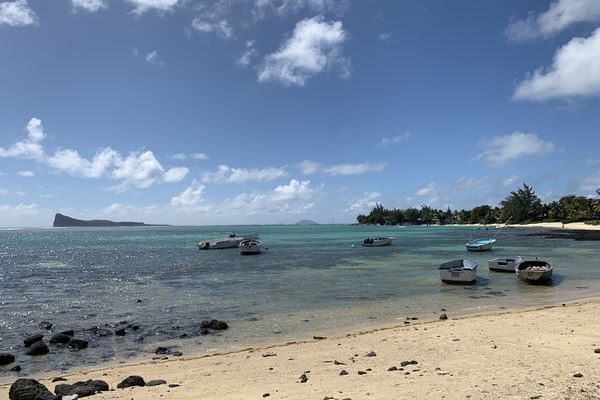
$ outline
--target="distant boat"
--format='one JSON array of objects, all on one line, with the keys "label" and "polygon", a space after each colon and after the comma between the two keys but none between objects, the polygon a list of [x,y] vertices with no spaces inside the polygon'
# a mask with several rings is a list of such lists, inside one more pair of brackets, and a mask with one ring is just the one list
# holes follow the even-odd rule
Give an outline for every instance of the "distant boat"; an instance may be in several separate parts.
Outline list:
[{"label": "distant boat", "polygon": [[523,258],[519,256],[515,256],[513,257],[506,257],[502,258],[502,257],[492,259],[488,261],[489,269],[490,271],[501,272],[509,272],[513,273],[517,265],[523,261]]},{"label": "distant boat", "polygon": [[453,284],[470,284],[475,283],[477,276],[477,263],[466,259],[461,259],[442,263],[439,268],[441,282]]},{"label": "distant boat", "polygon": [[225,238],[220,238],[202,241],[198,243],[199,250],[219,249],[232,248],[238,247],[243,240],[248,239],[257,239],[258,235],[257,233],[242,235],[244,236],[237,236],[234,232]]},{"label": "distant boat", "polygon": [[491,250],[496,240],[495,238],[488,238],[484,239],[478,239],[470,241],[465,245],[467,250],[470,251],[484,251]]},{"label": "distant boat", "polygon": [[262,249],[262,243],[260,240],[254,239],[247,239],[242,241],[239,245],[240,253],[244,255],[249,255],[261,253]]},{"label": "distant boat", "polygon": [[550,281],[552,277],[553,267],[550,263],[542,260],[537,259],[533,260],[524,261],[520,263],[515,267],[515,271],[519,279],[532,284],[545,282]]},{"label": "distant boat", "polygon": [[377,238],[368,238],[364,240],[363,241],[362,246],[367,247],[377,247],[389,245],[392,243],[393,237],[381,237]]}]

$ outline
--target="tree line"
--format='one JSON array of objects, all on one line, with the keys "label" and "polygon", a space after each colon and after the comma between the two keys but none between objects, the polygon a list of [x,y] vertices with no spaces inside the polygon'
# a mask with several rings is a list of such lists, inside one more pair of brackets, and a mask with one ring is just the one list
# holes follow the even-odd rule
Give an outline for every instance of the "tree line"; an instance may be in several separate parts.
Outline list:
[{"label": "tree line", "polygon": [[524,183],[523,187],[511,192],[505,199],[501,201],[500,206],[481,205],[469,210],[440,210],[424,205],[419,208],[395,209],[386,209],[380,204],[376,204],[368,215],[361,214],[357,216],[357,223],[364,224],[394,225],[403,224],[491,224],[509,221],[513,223],[556,222],[568,223],[573,222],[586,222],[594,224],[600,224],[600,189],[595,190],[599,197],[594,199],[582,196],[568,195],[558,200],[544,204],[531,187]]}]

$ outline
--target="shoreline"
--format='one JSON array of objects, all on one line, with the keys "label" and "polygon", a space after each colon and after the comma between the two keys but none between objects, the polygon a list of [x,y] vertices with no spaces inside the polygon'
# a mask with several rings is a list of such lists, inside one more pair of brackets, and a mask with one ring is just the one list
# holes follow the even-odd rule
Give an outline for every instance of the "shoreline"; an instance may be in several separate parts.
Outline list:
[{"label": "shoreline", "polygon": [[[252,347],[163,361],[147,361],[88,368],[45,376],[39,381],[53,391],[54,385],[49,379],[58,375],[68,379],[68,383],[90,379],[105,379],[112,388],[129,375],[141,375],[147,380],[162,379],[182,386],[171,388],[166,386],[120,389],[95,395],[95,399],[135,399],[182,398],[230,399],[262,398],[267,392],[273,399],[325,398],[364,398],[369,393],[372,398],[396,398],[403,395],[455,398],[528,398],[532,396],[582,398],[591,393],[600,394],[596,383],[600,377],[600,370],[591,366],[599,360],[593,349],[600,347],[600,338],[596,339],[600,324],[595,317],[600,310],[600,297],[524,309],[509,309],[458,316],[448,315],[448,320],[419,320],[406,324],[391,324],[343,333],[320,340],[275,341]],[[526,389],[514,394],[514,384],[508,376],[521,380]],[[0,396],[6,395],[15,378],[0,384]],[[401,362],[413,360],[419,364],[401,366]],[[298,383],[302,373],[308,377],[307,383]],[[472,384],[454,387],[465,379]],[[338,375],[344,368],[350,376]],[[584,374],[581,379],[572,376],[579,373]],[[538,376],[531,378],[532,371],[537,371]],[[365,356],[373,350],[376,356]],[[404,370],[387,371],[393,367]]]}]

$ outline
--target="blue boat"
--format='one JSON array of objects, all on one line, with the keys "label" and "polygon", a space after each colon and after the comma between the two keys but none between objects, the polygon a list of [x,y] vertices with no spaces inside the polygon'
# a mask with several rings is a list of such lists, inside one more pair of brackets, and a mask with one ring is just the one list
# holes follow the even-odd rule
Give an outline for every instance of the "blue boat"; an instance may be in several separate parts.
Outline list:
[{"label": "blue boat", "polygon": [[470,241],[466,244],[466,249],[469,251],[482,251],[491,250],[496,240],[495,238],[485,238],[481,239],[478,239]]}]

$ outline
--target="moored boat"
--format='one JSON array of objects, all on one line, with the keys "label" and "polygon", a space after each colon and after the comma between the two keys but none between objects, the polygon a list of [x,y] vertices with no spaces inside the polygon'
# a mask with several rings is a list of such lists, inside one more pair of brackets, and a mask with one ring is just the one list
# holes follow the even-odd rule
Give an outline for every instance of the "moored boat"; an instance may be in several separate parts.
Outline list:
[{"label": "moored boat", "polygon": [[381,237],[377,238],[368,238],[364,240],[363,241],[362,246],[367,247],[377,247],[389,245],[392,243],[393,237]]},{"label": "moored boat", "polygon": [[469,251],[484,251],[491,250],[497,239],[493,238],[486,238],[484,239],[478,239],[470,241],[466,244],[466,249]]},{"label": "moored boat", "polygon": [[552,279],[553,267],[550,263],[542,260],[536,259],[534,260],[528,260],[522,262],[515,266],[515,271],[519,279],[531,284],[548,282]]},{"label": "moored boat", "polygon": [[439,268],[441,282],[453,284],[470,284],[475,283],[477,276],[477,263],[466,259],[461,259],[442,263]]},{"label": "moored boat", "polygon": [[517,265],[523,261],[523,258],[519,256],[514,256],[512,257],[500,257],[492,259],[488,261],[489,270],[497,272],[514,272]]},{"label": "moored boat", "polygon": [[262,249],[262,243],[260,240],[254,239],[246,239],[248,240],[244,240],[239,244],[240,252],[241,254],[246,255],[256,254],[261,253]]},{"label": "moored boat", "polygon": [[224,238],[219,238],[202,241],[198,243],[199,250],[220,249],[240,247],[239,246],[241,242],[247,239],[257,239],[259,234],[249,234],[238,236],[234,233],[231,233],[228,237]]}]

